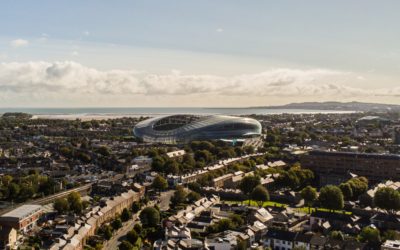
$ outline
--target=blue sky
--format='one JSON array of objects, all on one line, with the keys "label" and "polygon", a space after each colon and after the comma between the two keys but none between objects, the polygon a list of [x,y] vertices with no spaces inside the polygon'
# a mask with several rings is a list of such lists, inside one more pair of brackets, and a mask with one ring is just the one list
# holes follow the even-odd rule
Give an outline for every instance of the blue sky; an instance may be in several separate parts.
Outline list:
[{"label": "blue sky", "polygon": [[390,95],[399,93],[400,68],[399,33],[397,26],[400,16],[396,13],[400,6],[397,1],[188,1],[4,1],[0,3],[0,90],[0,105],[29,106],[163,106],[245,106],[281,104],[299,101],[360,101],[383,102],[400,104],[398,97],[388,96],[375,96],[375,94]]}]

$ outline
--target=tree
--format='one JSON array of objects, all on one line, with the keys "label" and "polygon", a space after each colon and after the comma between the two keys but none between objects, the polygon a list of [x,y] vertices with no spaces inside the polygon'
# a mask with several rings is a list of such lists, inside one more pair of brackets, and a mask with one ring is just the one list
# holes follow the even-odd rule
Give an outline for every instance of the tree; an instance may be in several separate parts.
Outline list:
[{"label": "tree", "polygon": [[125,158],[125,163],[128,164],[132,163],[132,158],[129,156]]},{"label": "tree", "polygon": [[348,183],[343,183],[339,185],[339,189],[342,191],[344,198],[344,199],[348,201],[349,200],[353,197],[353,192],[350,184]]},{"label": "tree", "polygon": [[3,185],[6,186],[7,186],[11,183],[12,179],[12,177],[8,175],[4,175],[6,176],[3,176],[1,180]]},{"label": "tree", "polygon": [[72,192],[67,195],[67,199],[70,205],[70,209],[74,211],[74,213],[79,214],[82,212],[82,208],[81,197],[79,193],[77,192]]},{"label": "tree", "polygon": [[379,229],[373,229],[368,227],[364,227],[361,232],[357,237],[358,240],[362,242],[368,242],[366,241],[373,242],[379,242],[380,240],[380,233]]},{"label": "tree", "polygon": [[81,143],[81,149],[87,149],[88,147],[88,143],[85,141]]},{"label": "tree", "polygon": [[106,240],[110,240],[112,236],[112,232],[111,232],[110,228],[107,228],[104,234],[104,236]]},{"label": "tree", "polygon": [[201,197],[201,195],[196,192],[192,191],[187,195],[187,199],[189,203],[191,203],[200,199]]},{"label": "tree", "polygon": [[195,191],[195,192],[200,190],[201,186],[198,182],[192,182],[188,184],[188,188],[193,191]]},{"label": "tree", "polygon": [[133,248],[132,244],[130,242],[126,241],[122,241],[122,242],[119,246],[119,250],[132,250]]},{"label": "tree", "polygon": [[238,214],[234,214],[229,217],[232,221],[235,226],[235,228],[240,228],[244,223],[243,218]]},{"label": "tree", "polygon": [[254,146],[250,145],[248,146],[244,146],[243,149],[246,153],[247,154],[253,154],[255,153],[255,149]]},{"label": "tree", "polygon": [[390,187],[381,187],[380,189],[379,187],[375,193],[374,200],[373,200],[375,205],[381,209],[385,210],[389,213],[393,213],[400,210],[400,196],[399,192]]},{"label": "tree", "polygon": [[300,197],[306,201],[309,209],[309,213],[310,213],[310,209],[311,207],[314,203],[317,198],[317,193],[315,189],[310,186],[305,187],[300,193]]},{"label": "tree", "polygon": [[160,207],[156,204],[155,203],[153,207],[157,210],[160,211]]},{"label": "tree", "polygon": [[104,156],[109,156],[109,148],[105,146],[103,146],[99,148],[96,152]]},{"label": "tree", "polygon": [[257,185],[259,186],[255,187],[251,194],[251,199],[256,201],[256,202],[260,208],[261,208],[264,203],[265,202],[269,201],[269,195],[267,189],[261,185]]},{"label": "tree", "polygon": [[243,153],[243,148],[239,146],[236,146],[234,149],[234,150],[236,154],[236,155],[240,157]]},{"label": "tree", "polygon": [[60,181],[62,184],[62,188],[66,188],[66,187],[68,183],[69,182],[65,179],[67,178],[62,177],[61,176]]},{"label": "tree", "polygon": [[139,216],[142,223],[142,224],[147,226],[148,227],[155,227],[160,221],[160,213],[155,208],[151,207],[145,207],[147,208],[143,209]]},{"label": "tree", "polygon": [[133,201],[132,208],[133,213],[137,213],[140,209],[140,203],[136,201],[134,203]]},{"label": "tree", "polygon": [[20,190],[20,188],[17,184],[13,183],[12,183],[8,186],[9,192],[10,197],[14,198],[17,197]]},{"label": "tree", "polygon": [[170,164],[166,167],[165,172],[168,174],[172,174],[174,175],[179,173],[179,166],[177,162],[174,162]]},{"label": "tree", "polygon": [[131,219],[131,215],[130,211],[126,208],[125,207],[121,215],[121,220],[124,222],[130,221],[128,220]]},{"label": "tree", "polygon": [[185,192],[183,187],[181,186],[177,186],[175,191],[173,195],[171,196],[170,201],[173,207],[177,205],[185,202],[186,198],[186,192]]},{"label": "tree", "polygon": [[338,187],[334,187],[334,186],[329,185],[324,187],[320,190],[319,199],[320,202],[322,207],[327,209],[331,211],[334,210],[339,210],[343,209],[344,206],[343,195],[341,191]]},{"label": "tree", "polygon": [[383,233],[383,242],[387,240],[400,240],[400,233],[396,231],[392,230],[388,230]]},{"label": "tree", "polygon": [[[252,175],[248,175],[248,176],[243,177],[239,184],[239,189],[246,195],[251,194],[251,193],[255,187],[261,184],[261,182],[260,177]],[[250,206],[251,197],[249,199],[249,204]]]},{"label": "tree", "polygon": [[140,224],[136,223],[134,226],[134,229],[139,235],[142,231],[142,226]]},{"label": "tree", "polygon": [[279,173],[281,174],[276,178],[276,185],[280,186],[281,187],[289,187],[293,189],[294,188],[300,184],[300,181],[295,171],[286,171],[286,172]]},{"label": "tree", "polygon": [[122,227],[122,223],[121,219],[117,217],[113,222],[113,224],[112,224],[114,229],[117,230]]},{"label": "tree", "polygon": [[127,235],[127,239],[131,244],[135,244],[136,240],[137,242],[138,237],[138,233],[133,229],[129,231],[128,231]]},{"label": "tree", "polygon": [[159,194],[161,194],[161,190],[162,190],[168,187],[168,183],[167,182],[164,178],[159,175],[157,176],[156,176],[152,184],[151,183],[151,187],[156,188],[154,189],[159,190]]},{"label": "tree", "polygon": [[54,209],[60,214],[66,214],[69,210],[70,209],[68,201],[64,198],[57,198],[54,203]]},{"label": "tree", "polygon": [[39,173],[37,169],[33,168],[29,169],[29,170],[28,174],[31,175],[38,175]]},{"label": "tree", "polygon": [[246,250],[247,249],[246,244],[246,242],[242,240],[239,240],[238,245],[238,250]]},{"label": "tree", "polygon": [[142,201],[143,201],[144,204],[147,205],[149,201],[149,199],[148,195],[145,195],[145,196]]},{"label": "tree", "polygon": [[328,236],[329,238],[334,239],[340,240],[344,241],[344,237],[342,233],[343,232],[337,231],[331,231]]},{"label": "tree", "polygon": [[102,250],[103,246],[102,244],[96,244],[96,245],[95,249],[98,250]]}]

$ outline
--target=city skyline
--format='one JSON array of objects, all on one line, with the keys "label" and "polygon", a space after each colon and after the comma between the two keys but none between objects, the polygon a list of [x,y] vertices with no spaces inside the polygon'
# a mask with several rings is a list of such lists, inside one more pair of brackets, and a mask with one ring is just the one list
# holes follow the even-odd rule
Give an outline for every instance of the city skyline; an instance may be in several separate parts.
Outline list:
[{"label": "city skyline", "polygon": [[399,66],[398,32],[393,24],[400,19],[395,10],[399,4],[395,2],[351,1],[337,1],[333,3],[323,3],[315,1],[288,4],[269,1],[250,4],[233,0],[228,3],[206,1],[201,3],[177,1],[159,2],[121,2],[117,5],[105,2],[88,1],[67,3],[44,1],[39,4],[31,2],[7,2],[2,4],[0,47],[0,106],[23,107],[99,107],[103,106],[118,107],[222,107],[264,106],[309,101],[355,101],[400,104],[399,94],[400,90],[397,83],[400,79]]}]

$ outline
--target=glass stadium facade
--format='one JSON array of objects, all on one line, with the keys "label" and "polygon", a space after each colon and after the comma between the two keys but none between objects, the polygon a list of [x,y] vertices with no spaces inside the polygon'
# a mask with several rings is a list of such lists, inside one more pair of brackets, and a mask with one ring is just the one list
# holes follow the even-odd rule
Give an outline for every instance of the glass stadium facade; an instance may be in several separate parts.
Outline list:
[{"label": "glass stadium facade", "polygon": [[189,143],[192,141],[197,141],[225,139],[238,139],[251,137],[261,134],[261,124],[257,121],[253,119],[229,116],[219,116],[221,115],[209,116],[181,115],[173,115],[171,116],[159,117],[145,120],[137,124],[134,129],[134,133],[136,137],[141,138],[146,142],[156,142],[168,144],[184,144]]}]

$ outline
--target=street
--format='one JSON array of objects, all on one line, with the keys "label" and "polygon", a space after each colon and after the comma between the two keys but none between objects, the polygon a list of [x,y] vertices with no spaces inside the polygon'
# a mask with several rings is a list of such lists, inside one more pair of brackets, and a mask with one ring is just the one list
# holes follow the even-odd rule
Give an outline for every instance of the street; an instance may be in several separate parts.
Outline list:
[{"label": "street", "polygon": [[161,201],[162,202],[158,204],[160,208],[160,211],[165,211],[169,209],[169,207],[170,199],[173,194],[175,190],[170,190],[166,192],[162,192],[160,197],[159,195],[159,197]]},{"label": "street", "polygon": [[103,249],[106,250],[110,249],[111,250],[118,249],[119,244],[124,240],[126,240],[126,234],[133,228],[136,223],[139,223],[140,225],[140,220],[138,221],[131,220],[133,221],[128,221],[128,224],[117,232],[113,237]]},{"label": "street", "polygon": [[[123,228],[118,231],[103,249],[105,250],[109,250],[118,249],[119,244],[124,240],[126,240],[126,235],[134,226],[137,223],[141,224],[140,220],[131,220],[127,222],[127,224],[123,226]],[[159,206],[161,211],[165,211],[169,209],[169,205],[170,199],[173,194],[175,190],[169,190],[169,191],[161,193],[161,196],[158,196],[162,202],[158,204]],[[151,202],[150,201],[149,206],[154,206],[155,203]],[[139,211],[137,219],[138,218],[140,213]]]}]

